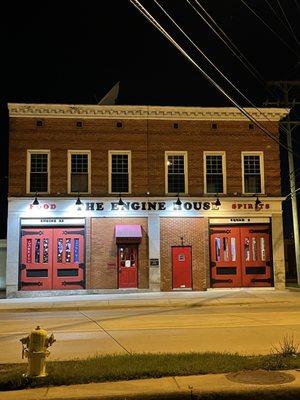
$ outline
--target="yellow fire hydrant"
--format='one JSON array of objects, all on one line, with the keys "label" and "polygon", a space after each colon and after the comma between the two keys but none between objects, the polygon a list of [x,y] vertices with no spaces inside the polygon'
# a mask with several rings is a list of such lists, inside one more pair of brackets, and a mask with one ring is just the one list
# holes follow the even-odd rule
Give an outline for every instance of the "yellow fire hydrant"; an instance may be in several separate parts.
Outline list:
[{"label": "yellow fire hydrant", "polygon": [[50,351],[46,349],[52,345],[55,341],[53,333],[47,338],[47,331],[40,328],[40,326],[37,326],[36,329],[32,330],[30,334],[20,340],[22,344],[22,358],[28,358],[28,368],[27,372],[24,376],[33,377],[43,377],[47,375],[45,370],[46,366],[46,357],[49,357]]}]

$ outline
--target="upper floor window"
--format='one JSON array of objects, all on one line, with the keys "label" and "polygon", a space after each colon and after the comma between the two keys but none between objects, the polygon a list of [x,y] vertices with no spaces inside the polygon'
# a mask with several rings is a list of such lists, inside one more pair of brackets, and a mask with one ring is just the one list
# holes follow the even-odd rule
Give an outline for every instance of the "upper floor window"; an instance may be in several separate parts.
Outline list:
[{"label": "upper floor window", "polygon": [[50,150],[28,150],[27,153],[27,193],[36,193],[34,192],[43,193],[49,193],[49,166]]},{"label": "upper floor window", "polygon": [[242,158],[243,180],[243,193],[255,194],[256,193],[264,193],[264,178],[263,169],[264,171],[263,162],[263,152],[242,152]]},{"label": "upper floor window", "polygon": [[109,193],[131,193],[131,151],[109,151]]},{"label": "upper floor window", "polygon": [[222,193],[226,193],[226,171],[225,164],[226,166],[225,152],[204,152],[204,173],[205,177],[204,182],[204,192],[209,194]]},{"label": "upper floor window", "polygon": [[90,166],[90,151],[83,151],[78,150],[74,151],[68,151],[68,193],[90,193],[91,189]]},{"label": "upper floor window", "polygon": [[166,193],[173,193],[175,194],[180,193],[184,194],[188,192],[187,187],[187,181],[188,183],[187,176],[187,152],[170,152],[166,151],[165,154],[165,159],[166,167],[165,165],[166,181]]}]

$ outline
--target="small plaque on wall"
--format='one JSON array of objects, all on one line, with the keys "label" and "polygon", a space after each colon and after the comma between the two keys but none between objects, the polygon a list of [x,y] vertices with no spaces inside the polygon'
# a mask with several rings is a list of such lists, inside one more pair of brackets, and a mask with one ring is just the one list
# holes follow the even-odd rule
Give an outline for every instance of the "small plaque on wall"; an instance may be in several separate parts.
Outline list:
[{"label": "small plaque on wall", "polygon": [[159,259],[153,259],[155,258],[151,259],[150,260],[150,266],[153,267],[159,267]]},{"label": "small plaque on wall", "polygon": [[107,264],[107,268],[109,269],[113,269],[116,268],[116,264],[112,262],[108,262]]}]

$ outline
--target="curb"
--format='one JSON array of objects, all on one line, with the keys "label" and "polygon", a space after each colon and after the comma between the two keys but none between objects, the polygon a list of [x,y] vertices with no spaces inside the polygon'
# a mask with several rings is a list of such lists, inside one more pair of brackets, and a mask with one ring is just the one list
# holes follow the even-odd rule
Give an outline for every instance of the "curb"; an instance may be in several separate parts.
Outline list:
[{"label": "curb", "polygon": [[149,399],[202,400],[227,399],[233,400],[266,399],[285,400],[298,399],[300,395],[300,377],[299,370],[288,370],[283,372],[291,374],[296,378],[293,382],[278,384],[259,384],[237,383],[231,381],[227,379],[227,374],[214,374],[166,377],[154,379],[147,379],[84,384],[80,384],[68,386],[53,386],[30,389],[10,391],[1,391],[1,400],[95,400],[130,399],[132,400]]},{"label": "curb", "polygon": [[0,308],[0,313],[11,312],[30,312],[37,311],[41,312],[48,311],[67,311],[90,310],[104,309],[125,308],[159,307],[194,307],[237,306],[246,306],[266,304],[295,304],[295,301],[283,300],[277,300],[275,301],[263,299],[249,299],[245,300],[225,301],[221,298],[208,301],[204,300],[202,301],[164,300],[149,300],[137,299],[124,301],[120,300],[111,300],[101,301],[96,304],[85,305],[84,302],[76,305],[73,303],[69,305],[63,305],[59,302],[50,304],[46,306],[39,303],[33,303],[29,305],[20,304],[17,308],[14,304],[13,308],[9,306]]}]

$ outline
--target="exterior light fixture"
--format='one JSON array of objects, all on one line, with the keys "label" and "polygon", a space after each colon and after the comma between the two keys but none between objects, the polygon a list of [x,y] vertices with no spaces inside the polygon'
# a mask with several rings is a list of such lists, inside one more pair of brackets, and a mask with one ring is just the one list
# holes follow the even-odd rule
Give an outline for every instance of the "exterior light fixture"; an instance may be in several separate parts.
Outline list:
[{"label": "exterior light fixture", "polygon": [[182,204],[182,202],[179,197],[179,192],[177,195],[177,199],[175,203],[177,206],[181,206]]},{"label": "exterior light fixture", "polygon": [[78,192],[78,197],[75,204],[76,206],[80,206],[83,205],[82,200],[81,202],[79,194]]},{"label": "exterior light fixture", "polygon": [[255,202],[255,208],[257,209],[260,205],[262,203],[259,199],[257,195]]},{"label": "exterior light fixture", "polygon": [[217,200],[216,198],[215,205],[217,206],[221,206],[221,202],[218,196],[218,194],[216,194]]},{"label": "exterior light fixture", "polygon": [[118,204],[119,206],[123,206],[125,204],[121,197],[121,194],[119,194],[119,199]]},{"label": "exterior light fixture", "polygon": [[37,198],[38,194],[36,191],[35,196],[35,198],[32,204],[34,206],[39,205],[39,202]]}]

